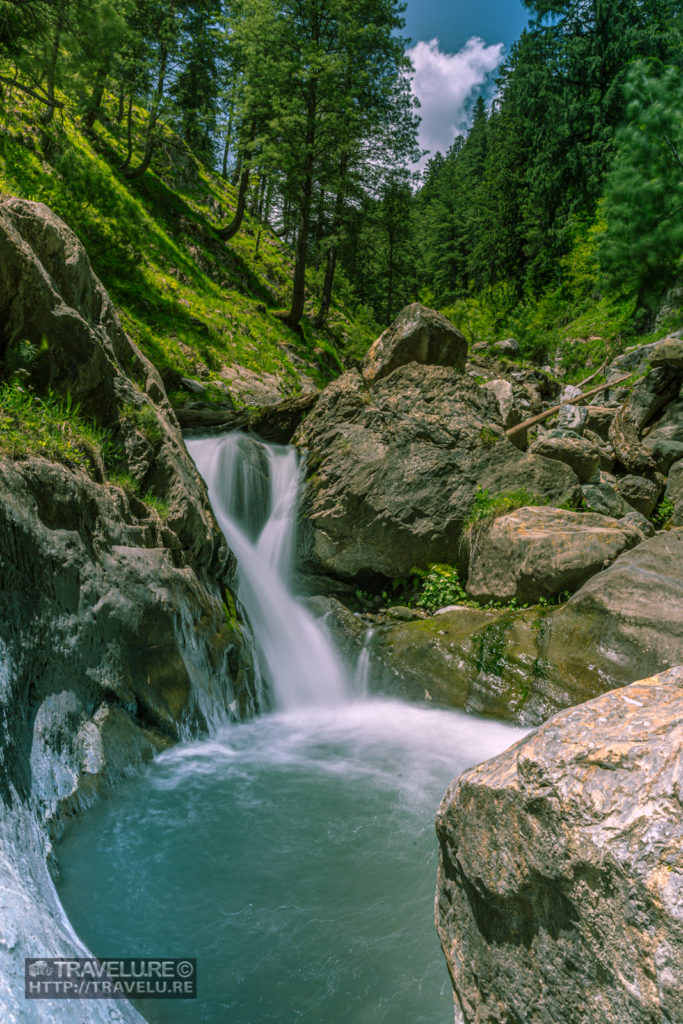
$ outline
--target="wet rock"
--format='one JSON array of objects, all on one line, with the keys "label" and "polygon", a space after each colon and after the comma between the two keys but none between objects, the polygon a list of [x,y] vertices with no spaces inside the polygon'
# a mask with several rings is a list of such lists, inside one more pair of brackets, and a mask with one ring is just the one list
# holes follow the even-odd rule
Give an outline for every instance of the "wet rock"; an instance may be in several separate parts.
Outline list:
[{"label": "wet rock", "polygon": [[683,993],[677,979],[683,954],[683,927],[679,910],[683,896],[683,837],[678,797],[683,669],[679,668],[610,693],[558,715],[500,756],[465,773],[449,787],[436,817],[440,853],[435,920],[454,986],[457,1012],[466,1024],[518,1021],[646,1024],[683,1019]]},{"label": "wet rock", "polygon": [[580,482],[588,482],[594,476],[600,467],[601,456],[600,451],[591,441],[580,437],[562,436],[551,436],[547,434],[533,443],[528,450],[531,455],[539,455],[568,465],[576,475]]},{"label": "wet rock", "polygon": [[482,603],[489,601],[531,603],[577,589],[589,578],[609,565],[620,553],[640,542],[640,534],[627,524],[593,513],[580,513],[543,507],[527,507],[496,519],[470,552],[467,592],[470,597]]},{"label": "wet rock", "polygon": [[363,378],[369,383],[381,379],[400,367],[412,362],[427,365],[436,365],[452,367],[464,372],[467,353],[467,342],[457,328],[441,314],[418,303],[414,303],[403,310],[392,324],[368,350],[361,367]]},{"label": "wet rock", "polygon": [[494,493],[523,487],[555,504],[580,500],[577,476],[566,466],[538,456],[523,455],[506,439],[495,396],[453,369],[410,363],[369,386],[357,371],[350,371],[328,386],[296,435],[296,443],[307,451],[308,480],[303,498],[300,540],[306,573],[326,572],[345,579],[382,575],[399,579],[432,562],[461,563],[460,539],[464,522],[480,486]]},{"label": "wet rock", "polygon": [[[0,459],[0,851],[0,899],[7,942],[0,942],[0,1018],[28,1021],[23,991],[15,984],[27,955],[87,955],[67,928],[46,870],[51,838],[62,829],[65,819],[86,807],[160,749],[179,738],[182,729],[201,729],[218,707],[234,718],[258,708],[253,666],[229,590],[235,564],[211,512],[205,488],[190,460],[159,375],[126,335],[76,236],[44,205],[11,198],[0,203],[0,356],[6,369],[16,353],[13,340],[20,337],[38,349],[30,365],[30,381],[37,390],[47,387],[80,403],[81,411],[107,429],[118,451],[121,471],[131,474],[143,498],[150,492],[165,503],[164,516],[122,487],[107,483],[99,463],[92,472],[40,458]],[[131,1006],[101,1007],[94,1001],[77,1012],[83,1024],[141,1020]],[[30,1005],[31,1022],[73,1021],[73,1010],[43,1001]]]},{"label": "wet rock", "polygon": [[663,488],[658,481],[634,475],[628,475],[618,480],[617,489],[626,502],[646,518],[650,518]]}]

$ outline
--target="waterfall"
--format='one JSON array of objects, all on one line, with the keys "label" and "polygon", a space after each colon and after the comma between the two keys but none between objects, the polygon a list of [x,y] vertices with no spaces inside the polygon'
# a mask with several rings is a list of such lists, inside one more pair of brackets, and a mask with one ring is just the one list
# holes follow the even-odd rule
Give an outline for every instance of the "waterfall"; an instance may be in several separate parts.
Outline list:
[{"label": "waterfall", "polygon": [[354,696],[351,683],[323,622],[314,618],[292,593],[292,565],[295,539],[297,504],[302,476],[302,461],[294,448],[264,443],[239,432],[218,437],[187,441],[188,450],[208,487],[210,500],[218,522],[238,562],[237,579],[238,599],[250,623],[260,668],[271,687],[276,707],[285,710],[303,706],[340,703]]}]

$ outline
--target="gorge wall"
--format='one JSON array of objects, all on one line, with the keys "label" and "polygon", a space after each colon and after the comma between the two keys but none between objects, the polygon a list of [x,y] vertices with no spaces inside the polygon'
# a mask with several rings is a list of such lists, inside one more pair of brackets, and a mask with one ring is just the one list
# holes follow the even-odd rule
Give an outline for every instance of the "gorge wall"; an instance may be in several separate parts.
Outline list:
[{"label": "gorge wall", "polygon": [[[34,392],[96,427],[104,450],[66,445],[50,459],[40,457],[40,424],[30,451],[14,453],[5,444],[0,465],[0,795],[2,803],[0,906],[0,999],[3,1021],[73,1021],[68,1003],[23,1000],[23,956],[75,955],[81,948],[60,908],[48,870],[51,842],[67,819],[180,735],[205,727],[211,715],[241,717],[258,710],[259,698],[248,644],[230,590],[235,563],[214,520],[204,486],[187,453],[158,373],[128,338],[78,239],[47,207],[22,200],[9,198],[0,204],[0,352],[4,372],[22,351],[25,364],[13,387],[29,381]],[[90,1001],[79,1006],[80,1021],[140,1020],[126,1004]],[[23,426],[5,410],[1,427],[9,433]],[[66,417],[63,437],[72,437]]]}]

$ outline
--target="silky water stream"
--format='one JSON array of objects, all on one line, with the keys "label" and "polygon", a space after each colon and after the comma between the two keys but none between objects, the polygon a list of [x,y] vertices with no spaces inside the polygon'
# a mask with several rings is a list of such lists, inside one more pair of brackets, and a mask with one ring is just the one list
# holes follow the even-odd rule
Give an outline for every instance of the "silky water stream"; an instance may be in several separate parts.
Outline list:
[{"label": "silky water stream", "polygon": [[450,984],[432,921],[436,866],[435,809],[450,780],[462,770],[500,751],[523,735],[519,729],[456,712],[363,695],[360,670],[345,668],[325,629],[291,593],[290,580],[300,467],[296,451],[235,434],[188,443],[189,450],[207,483],[217,518],[238,560],[238,596],[253,631],[257,659],[273,696],[274,711],[251,722],[221,725],[209,737],[177,746],[86,814],[57,849],[63,874],[58,889],[73,926],[92,951],[100,957],[156,955],[198,957],[198,1000],[136,1003],[150,1023],[191,1024],[450,1024],[453,1014]]}]

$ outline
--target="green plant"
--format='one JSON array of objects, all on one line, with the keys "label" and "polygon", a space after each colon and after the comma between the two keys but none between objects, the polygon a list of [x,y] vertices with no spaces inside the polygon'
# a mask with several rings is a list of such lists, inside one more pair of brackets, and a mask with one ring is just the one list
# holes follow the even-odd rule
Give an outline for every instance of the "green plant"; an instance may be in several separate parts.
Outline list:
[{"label": "green plant", "polygon": [[166,501],[158,496],[152,491],[150,490],[142,496],[145,504],[150,508],[155,511],[160,518],[164,521],[168,518],[170,511],[169,507]]},{"label": "green plant", "polygon": [[155,409],[152,405],[145,402],[138,407],[131,402],[126,402],[122,408],[121,414],[123,418],[131,421],[140,432],[151,442],[159,441],[162,437],[162,432]]},{"label": "green plant", "polygon": [[469,603],[466,593],[460,582],[457,569],[453,566],[441,564],[432,564],[423,575],[422,591],[417,601],[417,606],[431,612],[448,605]]},{"label": "green plant", "polygon": [[664,527],[671,519],[674,513],[675,509],[673,500],[665,497],[660,502],[654,512],[652,518],[653,523],[660,528]]}]

